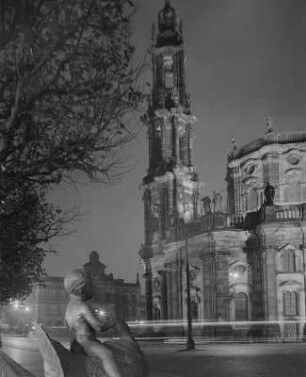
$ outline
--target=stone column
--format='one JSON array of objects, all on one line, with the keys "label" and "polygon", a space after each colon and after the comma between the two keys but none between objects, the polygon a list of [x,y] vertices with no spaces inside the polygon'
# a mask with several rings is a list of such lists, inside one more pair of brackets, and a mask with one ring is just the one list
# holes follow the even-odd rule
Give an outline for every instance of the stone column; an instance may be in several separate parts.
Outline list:
[{"label": "stone column", "polygon": [[242,208],[241,201],[242,196],[241,187],[241,171],[239,166],[235,166],[233,170],[233,174],[234,186],[234,194],[235,208],[235,212],[240,212]]},{"label": "stone column", "polygon": [[172,274],[172,265],[169,265],[166,273],[167,285],[167,304],[168,311],[167,309],[168,319],[172,319],[173,317],[173,307],[174,301],[173,286],[172,281],[173,283]]},{"label": "stone column", "polygon": [[146,266],[146,271],[144,275],[143,276],[145,279],[145,295],[146,315],[146,319],[149,320],[153,320],[153,306],[152,287],[152,274],[151,267],[149,263],[147,263]]},{"label": "stone column", "polygon": [[212,257],[210,253],[206,253],[201,256],[202,263],[203,277],[203,295],[202,300],[203,310],[202,308],[204,320],[214,320],[214,294],[215,296],[214,287],[214,265]]},{"label": "stone column", "polygon": [[177,286],[177,292],[178,296],[177,301],[177,318],[183,319],[183,270],[182,255],[182,251],[180,248],[178,251],[177,274],[177,279],[176,277]]},{"label": "stone column", "polygon": [[166,271],[162,271],[160,272],[161,278],[161,300],[162,314],[161,312],[162,319],[168,319],[168,306],[167,287],[167,273]]},{"label": "stone column", "polygon": [[219,318],[224,321],[228,319],[229,315],[228,310],[228,305],[229,287],[227,261],[226,256],[218,254],[214,256],[215,270],[215,282],[216,300],[215,307],[216,305],[215,319],[218,320]]},{"label": "stone column", "polygon": [[180,149],[179,136],[178,125],[178,121],[176,117],[173,117],[174,135],[175,133],[174,141],[175,139],[174,146],[175,150],[175,154],[174,155],[176,164],[180,164]]},{"label": "stone column", "polygon": [[194,135],[193,137],[192,125],[190,125],[188,130],[189,134],[189,147],[188,152],[189,150],[188,159],[188,163],[189,165],[193,165],[193,139]]}]

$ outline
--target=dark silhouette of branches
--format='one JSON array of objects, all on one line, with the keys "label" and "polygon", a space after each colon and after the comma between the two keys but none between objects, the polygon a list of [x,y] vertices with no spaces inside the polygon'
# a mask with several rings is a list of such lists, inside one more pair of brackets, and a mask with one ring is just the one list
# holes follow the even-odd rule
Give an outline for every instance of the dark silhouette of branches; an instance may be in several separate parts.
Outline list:
[{"label": "dark silhouette of branches", "polygon": [[[122,147],[134,138],[138,130],[138,124],[130,114],[136,112],[143,97],[141,92],[137,89],[142,67],[133,62],[134,47],[131,43],[131,16],[134,4],[128,0],[0,0],[0,198],[0,251],[1,261],[0,302],[29,291],[31,284],[43,276],[42,261],[47,249],[43,247],[50,238],[65,233],[65,225],[70,218],[46,201],[46,194],[53,186],[62,182],[75,182],[82,179],[105,183],[111,182],[123,172],[124,162],[121,157]],[[15,282],[8,286],[9,279]]]}]

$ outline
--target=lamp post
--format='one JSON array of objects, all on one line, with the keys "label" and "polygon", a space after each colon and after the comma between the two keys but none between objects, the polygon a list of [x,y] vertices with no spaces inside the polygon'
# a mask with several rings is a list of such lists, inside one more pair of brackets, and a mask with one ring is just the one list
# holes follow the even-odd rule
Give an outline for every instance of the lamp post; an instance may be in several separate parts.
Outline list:
[{"label": "lamp post", "polygon": [[185,259],[186,275],[186,279],[187,301],[187,341],[186,346],[187,350],[190,350],[195,349],[195,345],[194,341],[192,337],[192,321],[191,304],[190,283],[189,259],[188,252],[189,251],[188,244],[188,237],[187,224],[190,219],[190,212],[185,210],[184,215],[184,222],[183,220],[184,226],[185,248]]}]

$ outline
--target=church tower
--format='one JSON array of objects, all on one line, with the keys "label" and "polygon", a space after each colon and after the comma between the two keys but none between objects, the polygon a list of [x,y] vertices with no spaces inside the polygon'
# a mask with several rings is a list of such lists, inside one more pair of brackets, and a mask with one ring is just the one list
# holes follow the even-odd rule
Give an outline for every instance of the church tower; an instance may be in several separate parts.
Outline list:
[{"label": "church tower", "polygon": [[177,223],[177,220],[187,214],[191,220],[197,218],[199,214],[198,202],[199,190],[199,182],[192,159],[193,126],[196,120],[195,116],[191,114],[189,95],[186,90],[186,78],[185,53],[184,49],[182,23],[178,18],[175,10],[168,0],[158,16],[158,34],[153,27],[152,38],[153,45],[151,51],[152,59],[153,85],[148,110],[144,117],[145,122],[148,128],[149,164],[147,174],[143,181],[145,214],[145,244],[149,245],[159,241],[166,241],[171,235]]},{"label": "church tower", "polygon": [[[196,220],[199,216],[199,197],[200,183],[193,164],[192,152],[193,126],[196,120],[195,116],[191,112],[189,95],[186,90],[186,70],[182,23],[179,19],[175,10],[171,5],[169,0],[166,0],[163,8],[158,15],[158,27],[157,34],[154,26],[152,32],[152,71],[153,75],[152,88],[148,109],[143,119],[147,127],[148,138],[149,166],[143,182],[144,219],[145,223],[145,241],[140,254],[146,266],[146,272],[150,271],[150,258],[163,253],[163,245],[168,242],[174,241],[176,236],[181,219],[188,217],[189,221]],[[147,292],[151,290],[149,286]]]}]

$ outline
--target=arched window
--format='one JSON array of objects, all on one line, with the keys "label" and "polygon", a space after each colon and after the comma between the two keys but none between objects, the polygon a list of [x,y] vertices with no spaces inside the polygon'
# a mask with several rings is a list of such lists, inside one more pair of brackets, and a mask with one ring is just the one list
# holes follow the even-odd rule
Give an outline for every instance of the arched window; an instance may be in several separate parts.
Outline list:
[{"label": "arched window", "polygon": [[296,270],[296,257],[294,252],[289,250],[285,250],[282,254],[282,271],[285,272],[295,272]]},{"label": "arched window", "polygon": [[298,306],[298,293],[296,292],[290,292],[288,291],[284,293],[284,314],[288,316],[293,315],[297,315],[298,309],[297,304]]},{"label": "arched window", "polygon": [[235,310],[235,320],[238,321],[244,321],[248,320],[248,298],[246,294],[242,292],[239,293],[234,296]]}]

